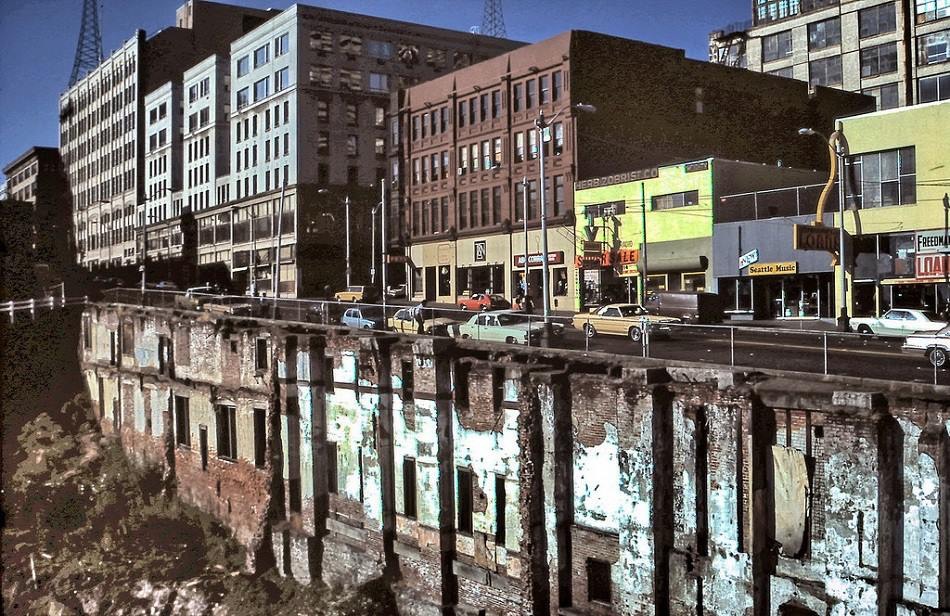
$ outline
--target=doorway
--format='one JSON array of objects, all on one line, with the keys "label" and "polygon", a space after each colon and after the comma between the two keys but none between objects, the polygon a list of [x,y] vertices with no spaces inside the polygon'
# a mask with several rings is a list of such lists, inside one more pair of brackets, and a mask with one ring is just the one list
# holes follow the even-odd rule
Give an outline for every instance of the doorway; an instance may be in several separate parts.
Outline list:
[{"label": "doorway", "polygon": [[434,301],[436,298],[436,280],[437,268],[434,266],[427,266],[425,269],[425,283],[424,281],[425,299],[428,301]]},{"label": "doorway", "polygon": [[208,442],[207,427],[203,425],[199,425],[199,441],[200,451],[201,467],[203,471],[207,470],[208,460]]}]

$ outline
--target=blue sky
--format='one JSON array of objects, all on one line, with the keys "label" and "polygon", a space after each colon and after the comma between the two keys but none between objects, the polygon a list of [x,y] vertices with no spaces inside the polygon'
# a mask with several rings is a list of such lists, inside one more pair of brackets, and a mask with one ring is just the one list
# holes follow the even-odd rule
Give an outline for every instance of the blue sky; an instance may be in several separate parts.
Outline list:
[{"label": "blue sky", "polygon": [[[83,0],[0,0],[0,166],[4,166],[33,145],[57,146],[57,102],[68,81],[73,64]],[[575,0],[502,0],[508,37],[532,43],[571,28],[596,31],[685,49],[690,58],[707,59],[707,32],[729,23],[750,19],[752,0],[595,0],[586,2]],[[333,0],[309,4],[466,31],[482,22],[483,0]],[[175,10],[185,0],[99,0],[103,52],[107,56],[140,27],[150,34],[174,23]],[[294,3],[289,0],[233,0],[229,3],[264,8],[285,8]]]}]

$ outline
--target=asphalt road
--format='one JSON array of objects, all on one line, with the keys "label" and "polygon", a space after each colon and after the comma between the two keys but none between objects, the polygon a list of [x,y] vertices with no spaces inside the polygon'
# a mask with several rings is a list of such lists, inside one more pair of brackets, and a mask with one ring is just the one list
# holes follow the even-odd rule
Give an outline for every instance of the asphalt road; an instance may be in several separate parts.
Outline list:
[{"label": "asphalt road", "polygon": [[[834,332],[791,332],[762,327],[735,329],[731,341],[729,328],[690,327],[675,330],[668,338],[652,337],[648,349],[649,356],[653,358],[681,360],[758,369],[770,369],[829,374],[934,384],[935,370],[924,356],[903,354],[900,349],[903,340],[840,335]],[[642,356],[643,346],[624,337],[599,335],[589,341],[586,348],[583,333],[569,328],[557,346],[565,348]],[[936,372],[936,384],[950,385],[950,370],[942,369]]]}]

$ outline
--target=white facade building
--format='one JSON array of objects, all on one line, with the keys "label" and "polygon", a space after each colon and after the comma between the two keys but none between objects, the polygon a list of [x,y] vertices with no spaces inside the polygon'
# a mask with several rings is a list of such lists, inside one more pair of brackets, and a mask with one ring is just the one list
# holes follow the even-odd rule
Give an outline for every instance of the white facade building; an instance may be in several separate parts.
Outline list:
[{"label": "white facade building", "polygon": [[229,200],[229,194],[219,192],[216,187],[216,180],[229,175],[229,138],[230,133],[228,117],[230,108],[228,62],[227,56],[213,55],[184,73],[182,93],[183,101],[183,185],[182,202],[187,211],[200,211]]},{"label": "white facade building", "polygon": [[173,193],[182,189],[178,182],[181,177],[182,159],[182,144],[181,137],[182,119],[181,84],[173,82],[168,82],[145,96],[145,117],[146,121],[145,136],[145,211],[149,223],[161,221],[181,214],[174,206]]}]

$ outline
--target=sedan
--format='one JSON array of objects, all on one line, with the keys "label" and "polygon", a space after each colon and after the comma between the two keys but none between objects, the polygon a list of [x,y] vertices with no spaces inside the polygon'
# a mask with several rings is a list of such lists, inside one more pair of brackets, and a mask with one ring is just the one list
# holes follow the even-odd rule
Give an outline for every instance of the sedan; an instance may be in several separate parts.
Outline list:
[{"label": "sedan", "polygon": [[641,305],[625,303],[614,303],[605,305],[588,313],[577,313],[571,321],[574,327],[583,331],[589,339],[600,333],[611,335],[627,336],[634,341],[640,341],[643,336],[643,325],[648,326],[650,335],[670,335],[671,325],[681,323],[681,319],[670,317],[664,317],[650,314]]},{"label": "sedan", "polygon": [[[540,318],[529,319],[528,315],[519,312],[503,311],[496,312],[488,312],[473,316],[469,321],[459,326],[459,334],[461,338],[487,341],[504,342],[511,344],[538,344],[545,326]],[[558,337],[563,336],[563,325],[554,322],[551,326],[553,336]]]},{"label": "sedan", "polygon": [[382,311],[365,308],[348,308],[340,319],[340,323],[353,328],[364,329],[383,329],[384,316]]},{"label": "sedan", "polygon": [[[410,308],[404,308],[397,311],[394,316],[389,318],[387,321],[388,328],[399,333],[404,333],[413,334],[418,333],[418,323],[413,317],[414,310]],[[457,322],[451,319],[438,317],[423,320],[423,329],[426,334],[441,336],[448,336],[452,327]]]},{"label": "sedan", "polygon": [[923,334],[908,337],[902,347],[902,352],[915,355],[924,355],[932,365],[939,368],[947,366],[950,358],[950,326],[947,326],[932,334]]},{"label": "sedan", "polygon": [[919,333],[933,333],[947,326],[947,322],[942,321],[932,312],[913,309],[895,309],[888,310],[882,317],[858,317],[850,319],[849,326],[852,331],[867,335],[893,336],[904,337]]},{"label": "sedan", "polygon": [[496,294],[476,293],[468,297],[462,297],[457,300],[458,307],[462,310],[478,310],[485,311],[489,310],[508,309],[512,305],[502,295]]}]

